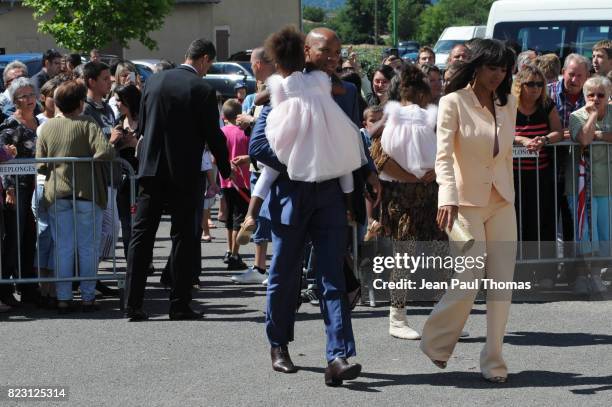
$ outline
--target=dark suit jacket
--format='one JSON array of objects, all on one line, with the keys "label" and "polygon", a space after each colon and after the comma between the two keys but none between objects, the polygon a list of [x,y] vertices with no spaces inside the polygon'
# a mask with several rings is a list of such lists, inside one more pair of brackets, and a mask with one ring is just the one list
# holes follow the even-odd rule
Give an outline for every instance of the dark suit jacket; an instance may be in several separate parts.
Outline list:
[{"label": "dark suit jacket", "polygon": [[161,72],[152,76],[147,80],[141,101],[139,128],[143,136],[142,146],[139,152],[139,178],[159,175],[168,176],[180,191],[192,191],[200,172],[203,150],[206,142],[215,158],[221,175],[226,179],[230,174],[230,165],[228,159],[228,152],[225,138],[219,127],[219,114],[215,91],[190,67],[182,65],[177,68]]}]

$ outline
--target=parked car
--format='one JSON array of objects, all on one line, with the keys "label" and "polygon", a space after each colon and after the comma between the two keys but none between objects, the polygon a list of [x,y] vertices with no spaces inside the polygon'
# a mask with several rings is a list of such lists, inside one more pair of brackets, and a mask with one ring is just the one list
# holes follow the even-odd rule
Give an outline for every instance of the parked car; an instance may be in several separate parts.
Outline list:
[{"label": "parked car", "polygon": [[463,43],[473,38],[484,38],[486,29],[486,26],[462,26],[460,27],[447,27],[440,36],[434,47],[435,59],[435,65],[442,69],[445,69],[449,53],[456,44]]},{"label": "parked car", "polygon": [[28,72],[29,76],[32,76],[39,72],[42,68],[42,53],[20,53],[18,54],[8,54],[0,55],[0,90],[4,91],[4,86],[2,78],[3,72],[5,67],[10,63],[16,60],[23,62],[28,68]]},{"label": "parked car", "polygon": [[385,58],[390,55],[395,55],[404,59],[409,59],[409,54],[417,53],[418,57],[418,51],[421,45],[416,41],[401,41],[398,43],[398,47],[387,48],[383,50],[383,57]]},{"label": "parked car", "polygon": [[152,75],[154,74],[154,69],[155,65],[162,61],[159,59],[139,59],[130,61],[134,63],[142,80],[143,83]]},{"label": "parked car", "polygon": [[246,62],[215,62],[211,67],[208,72],[203,78],[208,83],[225,99],[234,97],[235,93],[234,89],[237,83],[242,82],[246,84],[247,88],[247,94],[256,92],[256,81],[251,69],[250,63]]},{"label": "parked car", "polygon": [[248,49],[248,50],[239,51],[239,52],[233,54],[229,57],[228,61],[245,62],[250,61],[251,53],[252,55],[252,49]]}]

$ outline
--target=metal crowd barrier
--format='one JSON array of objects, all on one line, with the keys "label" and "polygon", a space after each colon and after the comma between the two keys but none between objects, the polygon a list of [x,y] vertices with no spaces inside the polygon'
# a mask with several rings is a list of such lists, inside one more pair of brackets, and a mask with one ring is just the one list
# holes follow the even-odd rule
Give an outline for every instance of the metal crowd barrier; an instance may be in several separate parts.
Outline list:
[{"label": "metal crowd barrier", "polygon": [[[530,264],[553,263],[561,264],[594,260],[603,261],[612,261],[612,256],[606,256],[594,253],[580,253],[578,248],[581,243],[577,238],[576,223],[577,207],[576,202],[570,219],[562,219],[560,211],[561,204],[560,200],[578,196],[578,173],[575,163],[580,154],[581,146],[577,143],[569,141],[565,141],[543,147],[553,151],[550,155],[550,163],[553,167],[554,177],[553,207],[548,209],[554,211],[556,246],[556,255],[552,257],[545,256],[542,252],[543,241],[540,236],[541,228],[541,201],[542,197],[540,191],[540,159],[538,154],[530,154],[521,149],[514,147],[513,156],[518,160],[518,170],[520,174],[523,160],[528,157],[536,160],[536,188],[537,192],[534,198],[537,210],[537,223],[538,239],[528,244],[534,244],[537,248],[537,256],[525,256],[524,250],[525,248],[523,236],[522,202],[523,198],[522,177],[518,177],[518,188],[516,192],[518,232],[517,264]],[[612,232],[612,175],[610,166],[611,154],[611,143],[595,141],[589,147],[589,183],[588,188],[591,192],[589,196],[588,207],[593,208],[593,177],[591,173],[593,166],[593,147],[600,148],[606,148],[607,174],[607,198],[608,230]],[[593,225],[591,212],[587,210],[586,217],[589,233],[589,240],[593,241],[595,224]],[[560,182],[567,182],[564,178],[568,174],[567,167],[570,166],[571,184],[571,191],[564,191],[560,197],[560,188],[565,188]],[[570,240],[563,236],[562,222],[571,222],[572,239]],[[612,248],[612,240],[604,241],[599,240],[599,246],[607,244],[609,253]]]},{"label": "metal crowd barrier", "polygon": [[[6,162],[0,164],[0,176],[8,175],[15,176],[15,185],[18,186],[20,178],[25,176],[34,177],[34,190],[32,199],[38,201],[38,193],[36,179],[38,164],[47,163],[51,172],[62,164],[70,165],[73,180],[77,171],[77,164],[89,164],[92,186],[92,209],[95,204],[95,197],[96,165],[108,163],[110,172],[103,172],[111,177],[106,184],[112,186],[121,184],[121,179],[117,180],[116,168],[126,172],[129,179],[130,193],[130,211],[133,225],[136,193],[136,177],[133,169],[127,160],[119,158],[111,160],[102,160],[90,158],[64,157],[52,158],[17,159]],[[17,238],[17,278],[3,279],[0,274],[0,284],[30,284],[87,281],[117,281],[120,309],[124,309],[125,286],[126,272],[117,272],[116,246],[117,236],[115,224],[112,228],[112,240],[111,257],[103,259],[93,259],[97,271],[95,276],[81,278],[79,269],[77,237],[76,206],[77,197],[74,188],[71,199],[73,206],[72,214],[74,222],[74,276],[60,279],[55,272],[53,277],[41,277],[40,252],[37,246],[35,251],[36,271],[36,277],[24,277],[22,274],[24,266],[22,262],[22,242]],[[20,196],[20,188],[16,186],[15,205],[17,236],[21,236],[19,203],[21,199],[28,199]],[[114,222],[117,208],[117,189],[111,186],[108,198]],[[38,211],[41,206],[37,205],[37,213],[33,213],[36,224],[36,237],[38,237],[39,223]],[[100,241],[95,235],[103,231],[97,231],[94,223],[92,231],[94,238],[94,244]],[[3,247],[0,243],[0,272],[2,269]],[[55,265],[59,264],[58,259],[58,251],[54,249]],[[94,253],[100,253],[101,248],[97,247]],[[57,222],[54,229],[57,237]],[[58,186],[54,182],[53,189]],[[79,176],[84,176],[79,170]],[[26,210],[31,210],[30,205]]]},{"label": "metal crowd barrier", "polygon": [[[574,203],[574,210],[569,219],[563,220],[560,213],[561,201],[578,195],[578,175],[575,166],[576,159],[580,154],[580,144],[570,141],[564,141],[543,147],[549,150],[549,165],[553,166],[554,177],[553,186],[553,198],[542,197],[540,190],[540,155],[527,152],[525,148],[518,146],[513,147],[513,158],[517,159],[518,172],[520,173],[525,158],[535,159],[536,193],[533,199],[537,213],[537,240],[528,242],[523,240],[523,227],[522,206],[523,192],[522,177],[518,177],[518,188],[516,192],[517,212],[517,266],[539,264],[559,268],[571,263],[586,262],[612,262],[612,239],[605,241],[599,240],[599,252],[582,253],[579,249],[581,242],[577,239],[576,226],[576,215],[577,205]],[[392,242],[386,238],[381,238],[368,242],[357,242],[357,228],[353,226],[353,247],[359,247],[359,257],[354,250],[354,266],[362,282],[362,289],[367,288],[362,303],[368,302],[371,307],[377,306],[376,291],[371,284],[374,278],[372,270],[371,257],[381,255],[392,255]],[[612,171],[610,164],[612,157],[612,143],[594,141],[589,147],[591,153],[593,147],[606,148],[607,168],[607,198],[608,230],[612,235]],[[555,241],[543,241],[541,237],[541,218],[544,211],[554,211]],[[594,227],[590,211],[586,211],[586,223],[589,228],[589,240],[593,241]],[[571,222],[572,239],[563,239],[563,222]],[[571,177],[571,191],[560,191],[565,182],[564,178],[568,173]],[[589,188],[591,192],[589,202],[591,209],[593,205],[593,177],[589,176]],[[542,198],[552,200],[552,207],[541,208]],[[527,256],[525,247],[531,247],[537,255]],[[593,153],[589,157],[589,168],[593,169]],[[542,250],[546,243],[553,250]],[[601,247],[609,249],[602,251],[608,255],[602,255]],[[567,165],[571,165],[571,172],[566,169]],[[388,279],[388,274],[381,277]]]}]

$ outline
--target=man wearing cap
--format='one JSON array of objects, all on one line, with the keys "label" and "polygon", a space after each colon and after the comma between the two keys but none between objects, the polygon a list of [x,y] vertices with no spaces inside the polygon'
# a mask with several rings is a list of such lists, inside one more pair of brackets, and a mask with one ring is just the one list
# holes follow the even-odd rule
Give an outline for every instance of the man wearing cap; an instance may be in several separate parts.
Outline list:
[{"label": "man wearing cap", "polygon": [[247,87],[245,83],[242,81],[238,81],[234,87],[235,96],[242,105],[247,93]]}]

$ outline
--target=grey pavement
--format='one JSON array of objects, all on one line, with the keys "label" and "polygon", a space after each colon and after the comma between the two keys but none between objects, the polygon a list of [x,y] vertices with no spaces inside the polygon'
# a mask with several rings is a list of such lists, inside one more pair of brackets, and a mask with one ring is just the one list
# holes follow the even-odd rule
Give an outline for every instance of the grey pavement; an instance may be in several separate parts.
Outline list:
[{"label": "grey pavement", "polygon": [[[358,354],[354,360],[364,365],[361,377],[338,388],[325,388],[323,381],[324,357],[324,331],[318,308],[305,303],[297,316],[295,340],[290,346],[291,356],[300,369],[295,375],[284,375],[271,370],[264,325],[265,288],[257,285],[243,286],[233,285],[229,278],[239,272],[227,272],[221,260],[226,246],[224,229],[213,229],[214,243],[203,243],[203,288],[194,295],[198,305],[205,313],[205,319],[196,322],[168,321],[168,293],[159,283],[159,272],[163,267],[170,243],[168,238],[169,224],[166,219],[161,226],[156,244],[154,264],[158,271],[149,281],[145,308],[153,314],[152,321],[129,324],[122,316],[116,299],[105,299],[100,302],[104,310],[97,313],[60,316],[50,311],[23,308],[10,314],[0,314],[0,386],[68,386],[68,401],[52,403],[46,400],[38,405],[113,406],[218,406],[335,405],[370,406],[386,405],[443,406],[612,406],[612,302],[557,302],[534,304],[521,303],[512,305],[504,352],[510,371],[510,383],[503,385],[491,385],[481,379],[478,366],[479,353],[484,343],[485,325],[485,306],[476,304],[466,327],[472,336],[459,343],[446,370],[439,370],[418,350],[418,341],[404,341],[388,336],[388,309],[384,304],[377,307],[359,306],[352,315]],[[420,331],[431,307],[409,307],[409,320]],[[23,401],[0,400],[0,406],[29,405]],[[253,246],[246,246],[247,263],[252,264]]]}]

